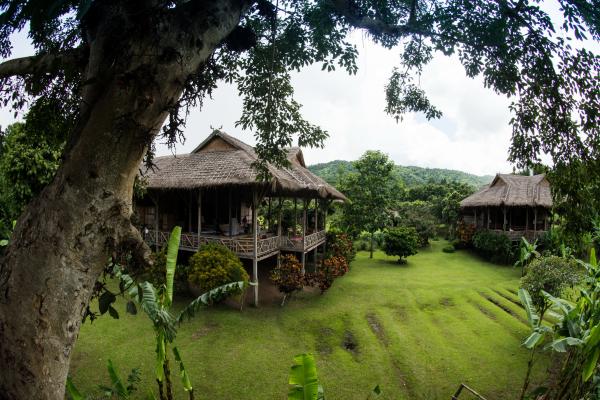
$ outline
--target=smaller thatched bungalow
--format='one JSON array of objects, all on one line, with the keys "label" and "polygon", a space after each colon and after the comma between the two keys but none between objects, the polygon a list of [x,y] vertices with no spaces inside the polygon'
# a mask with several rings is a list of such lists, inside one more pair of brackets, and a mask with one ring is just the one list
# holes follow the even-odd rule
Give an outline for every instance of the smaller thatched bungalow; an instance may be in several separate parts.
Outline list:
[{"label": "smaller thatched bungalow", "polygon": [[461,203],[462,218],[465,223],[475,225],[477,230],[486,229],[504,233],[513,241],[519,241],[521,237],[525,237],[529,240],[534,240],[549,228],[552,204],[552,199],[550,185],[544,174],[531,176],[504,174],[497,174],[493,181],[488,186],[466,198]]},{"label": "smaller thatched bungalow", "polygon": [[[318,248],[326,245],[326,210],[330,201],[346,201],[345,196],[306,168],[302,152],[299,148],[288,148],[289,167],[283,168],[267,165],[271,176],[270,181],[260,181],[253,165],[258,159],[253,147],[219,130],[215,131],[190,153],[173,156],[157,157],[154,161],[156,166],[143,174],[147,184],[147,195],[134,205],[145,240],[151,245],[159,247],[165,244],[173,227],[177,225],[183,228],[180,250],[195,252],[204,243],[219,243],[229,248],[241,258],[252,260],[255,303],[258,303],[258,261],[277,256],[283,251],[298,253],[304,268],[307,253],[312,251],[316,261]],[[282,215],[284,209],[288,211],[286,216]]]}]

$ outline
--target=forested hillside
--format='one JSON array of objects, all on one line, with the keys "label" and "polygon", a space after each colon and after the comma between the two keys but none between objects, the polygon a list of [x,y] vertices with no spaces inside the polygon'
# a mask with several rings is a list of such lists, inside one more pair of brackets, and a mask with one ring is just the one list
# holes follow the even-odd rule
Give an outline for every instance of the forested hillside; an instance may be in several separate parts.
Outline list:
[{"label": "forested hillside", "polygon": [[[426,183],[431,181],[435,182],[439,182],[443,180],[450,181],[455,181],[468,184],[477,188],[490,183],[493,177],[489,175],[479,176],[460,171],[454,170],[434,168],[427,168],[412,166],[403,166],[395,165],[395,173],[402,179],[406,186],[413,186]],[[313,172],[332,184],[336,184],[340,176],[348,171],[352,171],[353,167],[351,161],[339,160],[336,160],[325,163],[315,164],[307,167]]]}]

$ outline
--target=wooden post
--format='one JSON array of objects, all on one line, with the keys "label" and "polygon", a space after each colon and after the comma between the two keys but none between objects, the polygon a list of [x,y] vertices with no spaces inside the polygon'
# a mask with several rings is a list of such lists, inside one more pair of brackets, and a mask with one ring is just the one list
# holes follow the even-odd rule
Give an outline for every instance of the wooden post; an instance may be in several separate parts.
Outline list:
[{"label": "wooden post", "polygon": [[304,275],[305,271],[305,247],[306,243],[305,240],[306,236],[307,220],[306,222],[307,216],[307,202],[304,198],[303,203],[303,218],[302,239],[302,272]]},{"label": "wooden post", "polygon": [[486,207],[487,215],[487,222],[486,226],[489,231],[490,221],[490,215],[489,206]]},{"label": "wooden post", "polygon": [[281,237],[282,233],[282,199],[283,198],[279,197],[279,202],[278,221],[277,236],[280,237]]},{"label": "wooden post", "polygon": [[233,232],[232,229],[232,200],[231,185],[228,189],[228,211],[229,237],[231,237]]},{"label": "wooden post", "polygon": [[160,222],[159,213],[159,194],[157,194],[155,204],[155,250],[159,252],[159,226]]},{"label": "wooden post", "polygon": [[296,234],[296,228],[298,224],[297,219],[297,199],[295,196],[294,201],[294,221],[293,232],[293,236],[297,235]]},{"label": "wooden post", "polygon": [[535,207],[534,210],[534,234],[536,233],[537,229],[537,207]]},{"label": "wooden post", "polygon": [[200,238],[202,226],[202,189],[199,189],[198,194],[198,204],[197,202],[198,210],[198,222],[197,226],[198,232],[198,250],[200,247]]},{"label": "wooden post", "polygon": [[257,198],[256,193],[253,193],[252,209],[253,243],[253,267],[254,301],[254,305],[258,307],[258,279],[257,256],[257,239],[258,241],[257,233],[258,229],[257,222]]},{"label": "wooden post", "polygon": [[477,214],[475,206],[473,209],[474,223],[474,224],[477,229]]},{"label": "wooden post", "polygon": [[217,233],[219,232],[218,219],[218,210],[219,212],[218,203],[218,190],[216,187],[214,190],[215,210],[214,229]]},{"label": "wooden post", "polygon": [[268,214],[267,221],[268,231],[271,231],[272,225],[272,205],[271,198],[269,195],[268,204]]},{"label": "wooden post", "polygon": [[506,208],[504,205],[503,210],[503,230],[506,231],[507,223]]},{"label": "wooden post", "polygon": [[319,231],[318,230],[318,199],[315,199],[315,220],[314,224],[315,228],[315,232]]},{"label": "wooden post", "polygon": [[190,189],[189,193],[188,208],[188,232],[192,233],[192,192]]}]

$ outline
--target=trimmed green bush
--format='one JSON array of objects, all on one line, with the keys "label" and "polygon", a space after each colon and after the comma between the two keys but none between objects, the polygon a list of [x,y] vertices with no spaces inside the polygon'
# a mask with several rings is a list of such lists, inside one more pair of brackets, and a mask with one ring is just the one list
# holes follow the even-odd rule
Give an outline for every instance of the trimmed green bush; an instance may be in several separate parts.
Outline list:
[{"label": "trimmed green bush", "polygon": [[443,247],[442,251],[446,253],[454,253],[455,251],[455,247],[452,245],[448,245],[444,247]]},{"label": "trimmed green bush", "polygon": [[513,264],[515,260],[515,252],[511,241],[506,234],[483,230],[475,233],[473,237],[473,246],[480,255],[494,263],[505,264]]},{"label": "trimmed green bush", "polygon": [[200,251],[194,254],[189,260],[188,281],[190,285],[198,287],[202,293],[206,292],[210,290],[228,283],[242,281],[248,283],[249,277],[240,260],[236,255],[225,246],[218,244],[208,244],[201,247]]},{"label": "trimmed green bush", "polygon": [[521,280],[521,288],[526,289],[529,293],[536,308],[539,313],[543,314],[548,306],[547,301],[541,292],[543,290],[556,297],[562,296],[565,289],[573,287],[580,283],[583,278],[583,272],[574,259],[555,256],[548,256],[534,259],[525,269],[525,275]]},{"label": "trimmed green bush", "polygon": [[417,253],[417,249],[419,246],[419,238],[416,229],[412,227],[404,227],[400,226],[400,227],[391,228],[386,231],[383,249],[387,255],[394,255],[399,257],[398,262],[401,263],[405,262],[404,258]]},{"label": "trimmed green bush", "polygon": [[[146,279],[153,283],[155,286],[159,286],[165,283],[166,265],[166,247],[158,251],[153,253],[151,257],[153,261],[152,265],[147,267],[144,271],[146,276]],[[188,267],[185,265],[177,265],[174,280],[174,289],[175,293],[187,292]]]}]

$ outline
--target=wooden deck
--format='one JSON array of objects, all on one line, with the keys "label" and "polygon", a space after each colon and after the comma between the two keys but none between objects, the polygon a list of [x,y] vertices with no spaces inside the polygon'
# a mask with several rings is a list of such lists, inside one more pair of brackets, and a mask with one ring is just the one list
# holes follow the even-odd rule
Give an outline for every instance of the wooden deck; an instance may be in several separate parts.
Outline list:
[{"label": "wooden deck", "polygon": [[[256,259],[261,260],[270,257],[281,251],[303,252],[307,252],[326,242],[326,231],[322,230],[308,235],[303,238],[299,237],[290,238],[286,236],[272,236],[257,239],[257,250]],[[254,259],[253,237],[250,235],[241,235],[232,237],[219,235],[200,235],[188,232],[181,234],[180,249],[188,251],[197,251],[201,245],[211,243],[218,243],[228,248],[241,258]],[[157,245],[161,247],[167,244],[170,232],[165,231],[148,231],[144,238],[147,244],[152,246]]]}]

